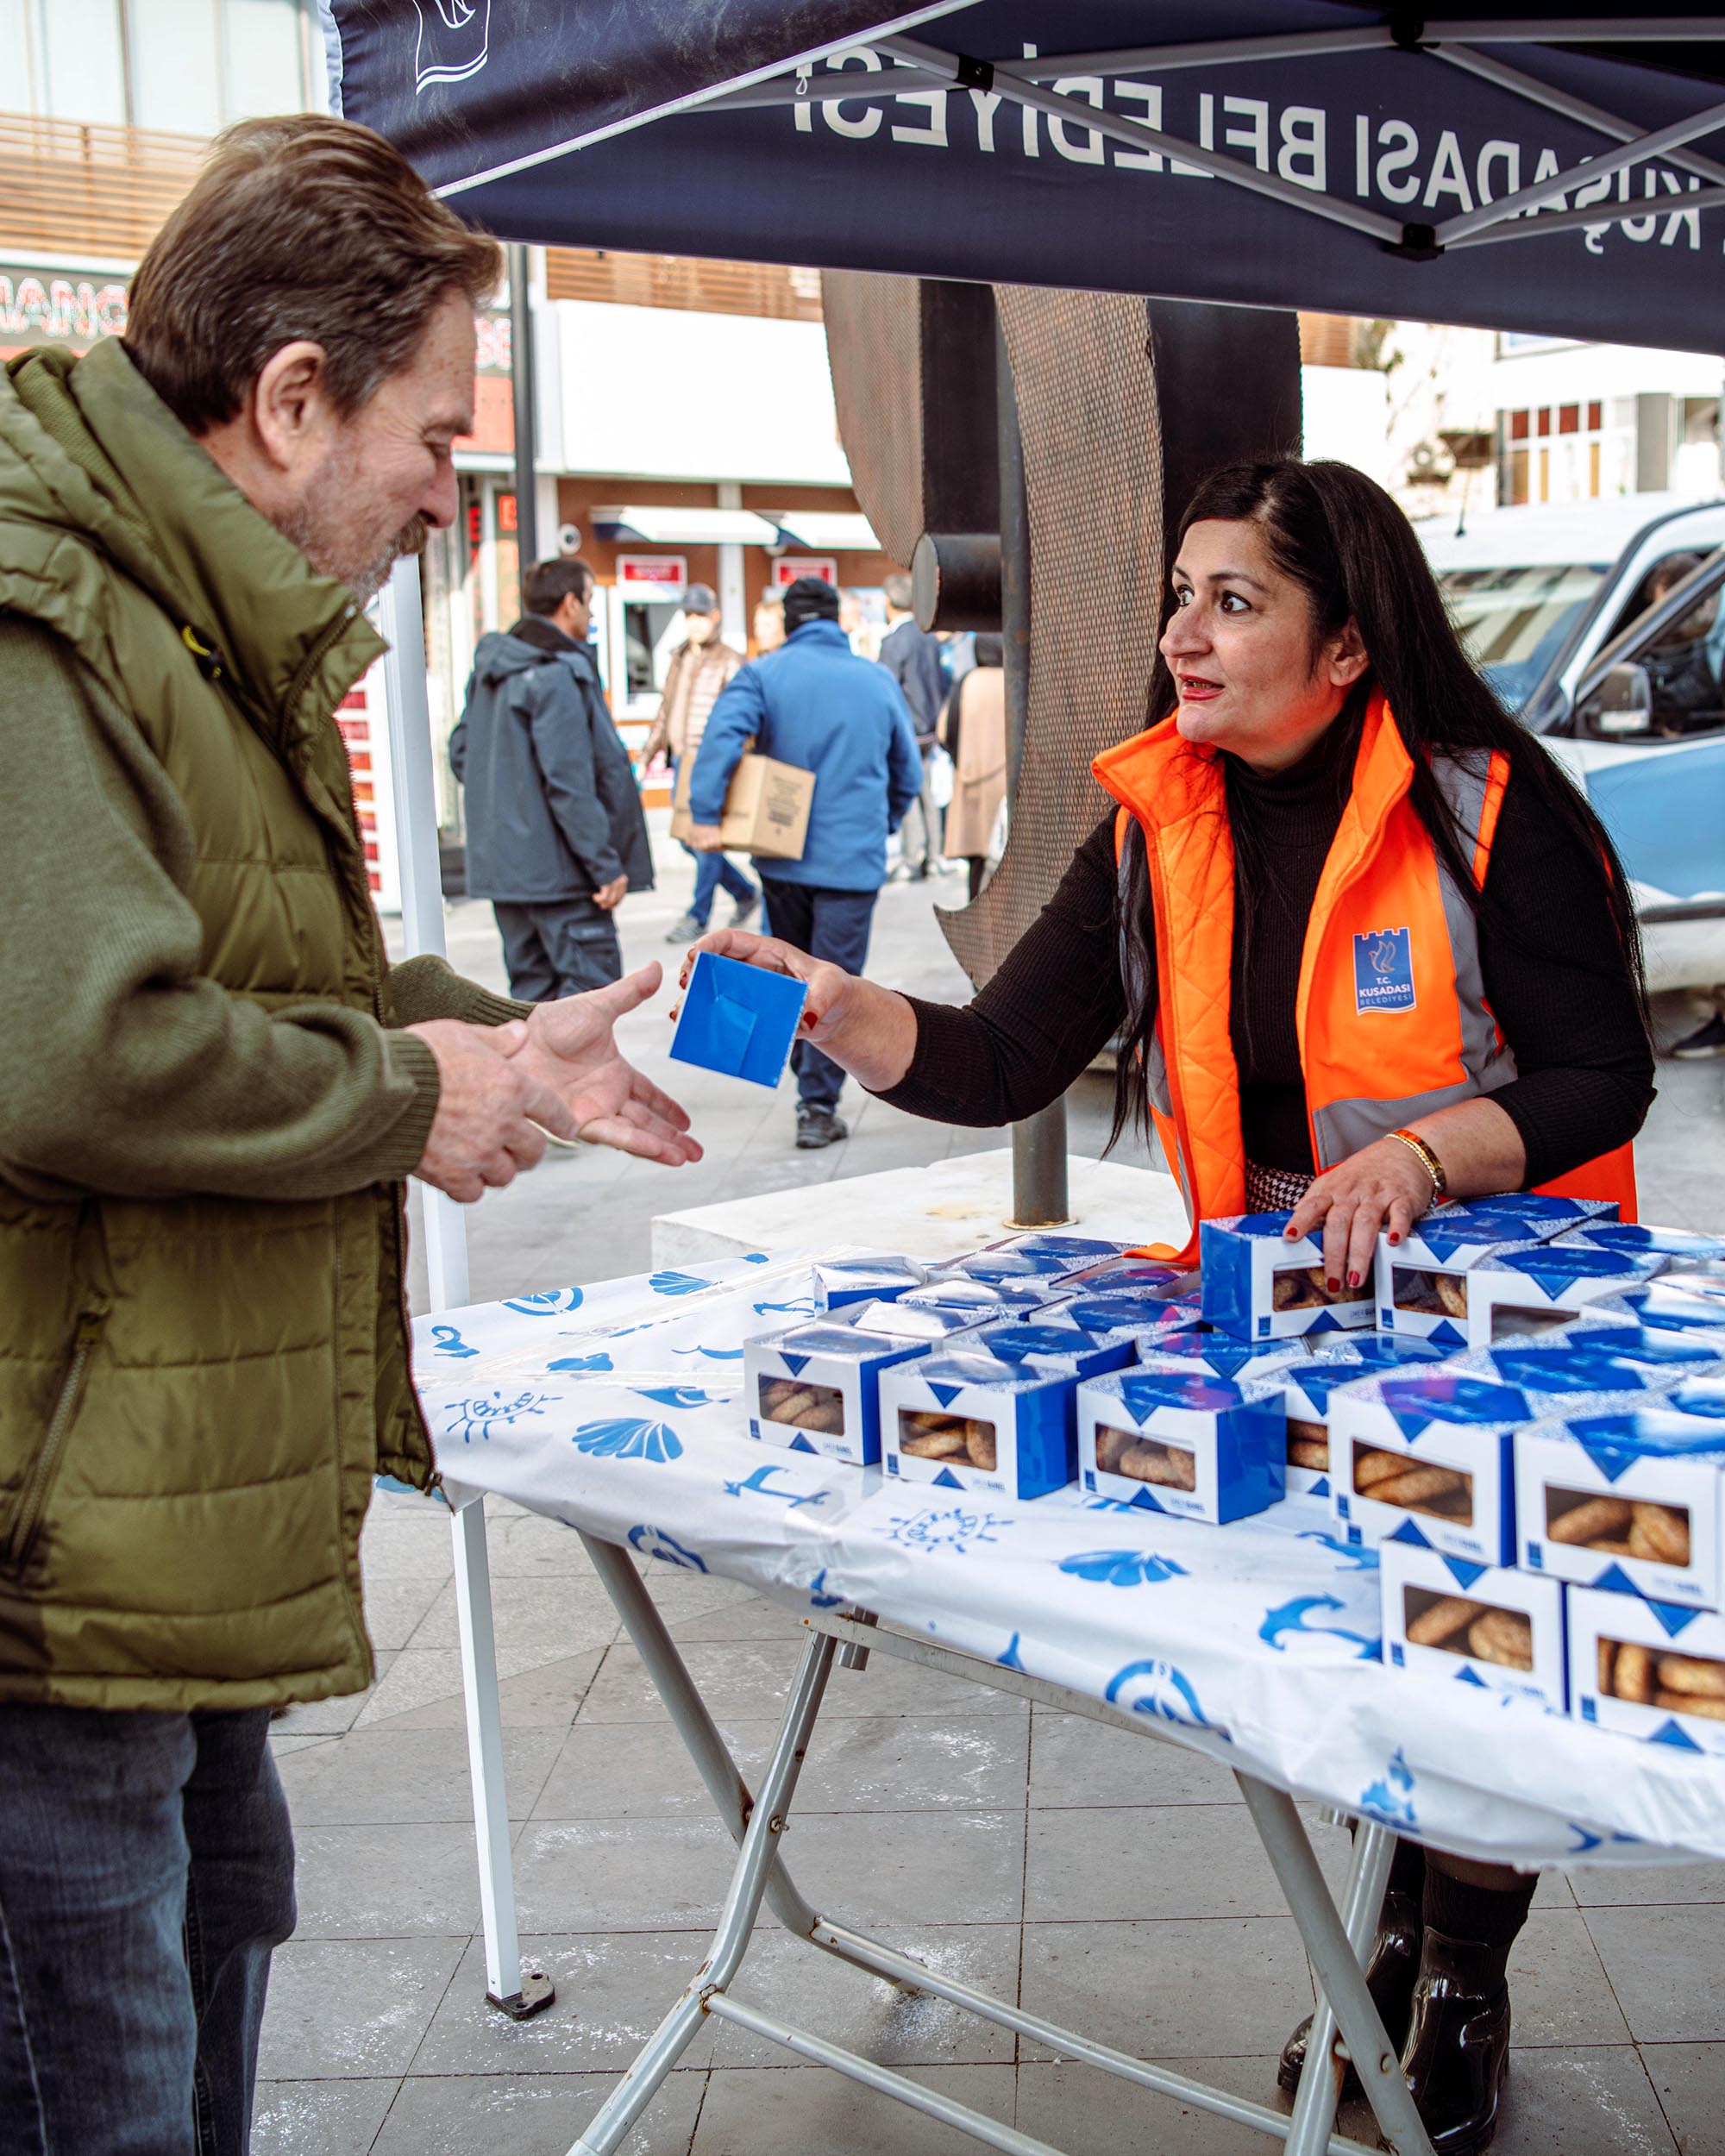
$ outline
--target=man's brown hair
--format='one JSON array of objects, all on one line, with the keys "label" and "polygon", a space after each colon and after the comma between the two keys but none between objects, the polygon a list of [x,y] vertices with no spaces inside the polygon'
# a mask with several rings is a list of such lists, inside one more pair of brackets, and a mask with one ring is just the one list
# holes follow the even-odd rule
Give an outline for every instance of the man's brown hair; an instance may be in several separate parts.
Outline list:
[{"label": "man's brown hair", "polygon": [[336,118],[296,116],[242,122],[220,135],[198,179],[149,247],[131,285],[126,348],[140,372],[191,432],[198,435],[236,416],[258,373],[284,344],[306,338],[326,352],[325,385],[336,410],[345,417],[361,408],[385,379],[411,363],[432,314],[448,292],[458,289],[477,310],[494,297],[502,273],[501,250],[493,240],[463,225],[428,189],[398,151],[371,130]]},{"label": "man's brown hair", "polygon": [[524,605],[526,611],[545,617],[555,613],[566,597],[573,596],[585,605],[595,582],[594,572],[586,561],[577,558],[563,557],[544,560],[529,567],[523,580]]}]

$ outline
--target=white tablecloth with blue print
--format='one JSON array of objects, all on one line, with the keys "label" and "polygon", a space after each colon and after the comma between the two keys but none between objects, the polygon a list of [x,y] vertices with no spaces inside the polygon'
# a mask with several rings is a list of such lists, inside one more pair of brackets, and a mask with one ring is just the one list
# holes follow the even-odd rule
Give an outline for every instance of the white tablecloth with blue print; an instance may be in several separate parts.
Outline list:
[{"label": "white tablecloth with blue print", "polygon": [[488,1490],[630,1548],[647,1560],[743,1581],[796,1608],[860,1605],[895,1626],[1106,1702],[1126,1718],[1150,1717],[1195,1747],[1307,1797],[1328,1802],[1465,1854],[1527,1865],[1647,1863],[1673,1852],[1725,1859],[1725,1764],[1596,1731],[1521,1700],[1392,1671],[1381,1664],[1376,1556],[1339,1544],[1322,1500],[1297,1499],[1224,1529],[1164,1519],[1071,1489],[1026,1504],[918,1486],[750,1441],[741,1411],[743,1340],[810,1313],[809,1257],[778,1255],[518,1298],[418,1320],[415,1369],[451,1502]]}]

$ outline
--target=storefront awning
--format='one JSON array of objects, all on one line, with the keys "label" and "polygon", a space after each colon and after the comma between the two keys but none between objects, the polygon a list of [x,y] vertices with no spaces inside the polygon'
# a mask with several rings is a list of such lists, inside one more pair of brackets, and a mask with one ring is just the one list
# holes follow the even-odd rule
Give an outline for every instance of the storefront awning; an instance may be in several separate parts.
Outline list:
[{"label": "storefront awning", "polygon": [[732,542],[770,547],[779,542],[775,524],[747,511],[706,507],[619,505],[593,508],[590,516],[595,535],[608,541],[630,541],[650,545],[703,545]]},{"label": "storefront awning", "polygon": [[777,519],[777,544],[824,552],[879,550],[880,542],[867,516],[859,512],[812,511],[806,512],[781,513]]}]

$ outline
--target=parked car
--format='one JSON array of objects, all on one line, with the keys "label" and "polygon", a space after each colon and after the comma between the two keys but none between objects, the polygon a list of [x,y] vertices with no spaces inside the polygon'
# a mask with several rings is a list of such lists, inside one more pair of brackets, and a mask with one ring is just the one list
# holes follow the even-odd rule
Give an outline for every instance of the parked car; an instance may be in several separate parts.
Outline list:
[{"label": "parked car", "polygon": [[[1502,700],[1576,772],[1616,844],[1635,888],[1652,988],[1709,987],[1725,980],[1725,501],[1696,503],[1655,493],[1592,502],[1501,509],[1469,518],[1460,531],[1447,518],[1416,526],[1466,644]],[[1686,572],[1666,590],[1673,568]]]}]

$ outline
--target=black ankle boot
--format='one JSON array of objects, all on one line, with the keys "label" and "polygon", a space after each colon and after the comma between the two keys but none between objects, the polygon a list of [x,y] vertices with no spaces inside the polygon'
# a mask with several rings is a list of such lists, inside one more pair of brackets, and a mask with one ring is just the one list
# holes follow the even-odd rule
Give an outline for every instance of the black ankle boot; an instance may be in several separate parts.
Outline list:
[{"label": "black ankle boot", "polygon": [[1510,2027],[1509,1996],[1503,1974],[1508,1948],[1452,1938],[1427,1927],[1413,1996],[1411,2021],[1402,2056],[1402,2067],[1437,2156],[1475,2156],[1489,2146],[1496,2129],[1502,2090],[1508,2066]]},{"label": "black ankle boot", "polygon": [[[1422,1927],[1421,1894],[1391,1890],[1385,1896],[1366,1970],[1368,1989],[1381,2016],[1392,2049],[1399,2051],[1408,2029],[1415,1980],[1420,1971]],[[1308,2016],[1290,2036],[1282,2051],[1277,2076],[1279,2086],[1290,2096],[1296,2090],[1305,2060],[1312,2016]],[[1343,2084],[1343,2100],[1352,2100],[1362,2093],[1357,2076],[1350,2065]]]}]

